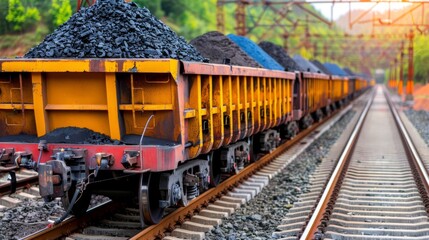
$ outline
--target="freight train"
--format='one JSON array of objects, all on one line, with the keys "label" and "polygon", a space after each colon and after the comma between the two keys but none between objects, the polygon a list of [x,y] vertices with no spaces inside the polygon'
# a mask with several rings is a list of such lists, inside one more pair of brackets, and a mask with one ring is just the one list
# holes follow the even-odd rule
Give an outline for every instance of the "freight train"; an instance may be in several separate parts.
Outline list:
[{"label": "freight train", "polygon": [[[162,218],[165,208],[172,206],[182,206],[210,187],[218,184],[225,175],[236,173],[263,154],[271,151],[283,141],[292,138],[300,129],[304,129],[361,93],[369,87],[367,80],[354,77],[347,78],[307,72],[290,72],[215,64],[180,61],[172,59],[0,59],[0,162],[3,170],[21,166],[36,168],[39,174],[40,194],[48,201],[60,197],[66,209],[77,215],[85,213],[90,202],[91,194],[98,194],[139,206],[141,221],[147,224],[157,223]],[[111,141],[73,141],[73,133],[83,130],[109,137]]]}]

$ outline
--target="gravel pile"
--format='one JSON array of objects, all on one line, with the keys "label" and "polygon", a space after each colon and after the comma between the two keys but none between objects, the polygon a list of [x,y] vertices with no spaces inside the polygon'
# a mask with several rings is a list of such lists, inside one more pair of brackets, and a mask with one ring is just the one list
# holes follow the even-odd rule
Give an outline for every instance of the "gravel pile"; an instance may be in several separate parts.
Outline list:
[{"label": "gravel pile", "polygon": [[232,34],[228,34],[227,37],[237,44],[244,52],[265,68],[267,69],[276,70],[284,70],[284,68],[269,55],[256,44],[252,41],[250,39]]},{"label": "gravel pile", "polygon": [[44,203],[43,200],[36,201],[27,199],[14,208],[7,209],[3,211],[0,211],[0,239],[19,239],[24,237],[32,233],[45,227],[49,224],[48,219],[55,219],[61,216],[64,212],[62,207],[60,201],[56,200],[48,203]]},{"label": "gravel pile", "polygon": [[76,13],[65,23],[45,38],[43,42],[29,51],[25,56],[27,58],[171,58],[189,61],[203,61],[204,59],[196,50],[196,49],[186,42],[184,38],[179,36],[166,25],[156,18],[145,8],[140,8],[134,3],[127,3],[122,0],[103,0],[88,8],[83,9]]},{"label": "gravel pile", "polygon": [[429,113],[428,111],[420,110],[418,111],[410,109],[411,110],[406,110],[404,111],[409,120],[410,120],[426,143],[429,147],[429,129],[428,125],[429,121]]},{"label": "gravel pile", "polygon": [[325,133],[309,147],[306,151],[301,154],[285,169],[279,174],[271,180],[269,185],[265,188],[253,199],[239,209],[228,219],[224,220],[222,224],[206,234],[206,239],[226,239],[230,240],[235,239],[250,239],[255,240],[272,239],[272,234],[280,223],[282,219],[297,200],[301,194],[308,191],[310,181],[309,177],[329,151],[330,147],[334,144],[356,112],[350,111],[341,118],[330,130]]},{"label": "gravel pile", "polygon": [[315,66],[309,61],[301,56],[297,54],[293,56],[293,60],[297,63],[299,67],[303,69],[304,71],[316,73],[321,73],[322,71]]},{"label": "gravel pile", "polygon": [[281,47],[273,43],[267,41],[259,42],[259,46],[275,60],[281,65],[285,68],[286,71],[302,71],[302,70],[295,62],[292,58],[288,56],[287,52]]},{"label": "gravel pile", "polygon": [[261,67],[258,63],[241,50],[240,47],[220,32],[212,31],[199,36],[189,42],[202,54],[202,56],[208,59],[210,63],[224,64],[228,64],[242,66],[253,67],[257,68]]},{"label": "gravel pile", "polygon": [[[0,239],[20,239],[46,227],[49,224],[48,219],[54,221],[63,215],[65,212],[59,199],[55,199],[54,201],[46,203],[41,199],[35,200],[31,200],[27,199],[14,208],[11,208],[0,211]],[[97,195],[93,195],[90,204],[90,208],[102,204],[110,199],[106,197]]]}]

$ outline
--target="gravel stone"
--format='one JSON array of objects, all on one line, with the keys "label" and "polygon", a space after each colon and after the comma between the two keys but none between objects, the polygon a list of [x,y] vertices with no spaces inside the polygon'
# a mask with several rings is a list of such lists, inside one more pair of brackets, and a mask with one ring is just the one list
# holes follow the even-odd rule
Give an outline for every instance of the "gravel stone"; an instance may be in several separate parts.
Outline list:
[{"label": "gravel stone", "polygon": [[232,34],[228,34],[227,37],[237,44],[242,50],[256,61],[265,68],[273,70],[284,70],[284,67],[282,66],[277,62],[269,55],[256,44],[252,41],[250,39]]},{"label": "gravel stone", "polygon": [[255,214],[251,216],[251,219],[255,220],[260,221],[262,220],[262,216],[258,214]]},{"label": "gravel stone", "polygon": [[261,67],[258,63],[246,54],[240,47],[227,37],[221,33],[216,31],[212,31],[204,34],[190,41],[190,44],[194,46],[202,55],[204,57],[208,59],[210,63],[224,64],[228,64],[242,66],[253,67],[257,68]]},{"label": "gravel stone", "polygon": [[420,110],[418,111],[411,109],[407,110],[404,111],[404,112],[408,118],[410,120],[426,143],[429,147],[429,129],[428,125],[429,121],[429,113],[428,111]]},{"label": "gravel stone", "polygon": [[[54,221],[63,215],[65,211],[59,198],[51,202],[46,203],[41,199],[33,200],[27,199],[17,205],[17,207],[0,210],[0,239],[20,239],[26,236],[44,228],[49,224],[48,220]],[[109,200],[107,197],[97,195],[93,195],[90,203],[90,207],[96,206]]]},{"label": "gravel stone", "polygon": [[266,187],[253,199],[239,209],[228,219],[224,220],[222,224],[206,234],[206,239],[230,239],[233,235],[237,240],[246,239],[258,239],[263,240],[268,239],[272,239],[272,234],[280,224],[283,217],[287,214],[293,203],[299,199],[300,194],[308,192],[310,176],[328,153],[331,147],[339,137],[356,112],[349,111],[328,131],[326,132],[302,153],[280,173],[271,180],[270,184]]},{"label": "gravel stone", "polygon": [[55,219],[61,216],[64,212],[64,211],[59,200],[55,200],[49,203],[45,203],[40,199],[37,201],[27,199],[21,203],[16,207],[3,210],[2,214],[3,216],[0,220],[0,239],[19,239],[24,237],[32,233],[45,227],[49,224],[48,219]]},{"label": "gravel stone", "polygon": [[273,43],[266,41],[262,41],[264,42],[259,43],[259,47],[260,47],[282,66],[283,66],[286,71],[302,71],[302,70],[295,62],[292,58],[288,56],[287,52],[281,47]]},{"label": "gravel stone", "polygon": [[189,61],[203,61],[205,60],[192,45],[188,44],[183,37],[180,37],[162,22],[154,17],[148,9],[139,7],[134,3],[127,3],[122,0],[102,0],[88,8],[84,8],[77,12],[65,23],[45,38],[43,42],[38,45],[25,54],[25,58],[145,58],[172,58]]}]

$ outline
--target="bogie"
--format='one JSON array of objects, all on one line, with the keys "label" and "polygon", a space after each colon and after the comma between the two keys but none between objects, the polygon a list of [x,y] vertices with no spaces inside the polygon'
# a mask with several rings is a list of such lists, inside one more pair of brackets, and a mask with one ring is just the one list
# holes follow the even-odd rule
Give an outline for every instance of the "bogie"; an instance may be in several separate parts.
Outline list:
[{"label": "bogie", "polygon": [[299,131],[299,127],[296,121],[291,121],[281,127],[281,131],[280,132],[282,139],[291,139],[295,137]]},{"label": "bogie", "polygon": [[186,162],[173,171],[158,173],[155,172],[142,174],[140,182],[139,201],[142,222],[149,224],[157,223],[161,218],[165,208],[177,206],[186,206],[190,200],[196,197],[201,193],[207,190],[209,186],[209,161],[199,159]]}]

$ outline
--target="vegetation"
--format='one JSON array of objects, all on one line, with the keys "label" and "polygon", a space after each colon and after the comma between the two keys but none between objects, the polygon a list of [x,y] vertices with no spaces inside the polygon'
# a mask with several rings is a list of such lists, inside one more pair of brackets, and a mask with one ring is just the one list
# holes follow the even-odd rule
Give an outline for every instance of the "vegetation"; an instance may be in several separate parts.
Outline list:
[{"label": "vegetation", "polygon": [[420,35],[421,36],[417,36],[414,42],[414,62],[415,72],[414,76],[416,81],[419,82],[425,83],[425,84],[429,82],[429,50],[427,46],[428,46],[429,38],[428,36]]},{"label": "vegetation", "polygon": [[15,31],[20,31],[24,28],[27,28],[37,22],[40,21],[40,15],[38,9],[34,7],[29,7],[25,8],[20,0],[9,0],[8,10],[5,20],[12,26],[12,30]]},{"label": "vegetation", "polygon": [[56,28],[65,22],[71,17],[72,13],[71,5],[69,0],[52,0],[52,3],[51,8],[49,11],[51,19],[50,23],[52,24],[50,25]]},{"label": "vegetation", "polygon": [[145,6],[157,17],[163,20],[174,30],[180,35],[184,36],[186,39],[190,40],[206,32],[216,30],[216,13],[215,8],[216,4],[216,0],[206,0],[202,1],[188,0],[132,0],[140,6]]}]

